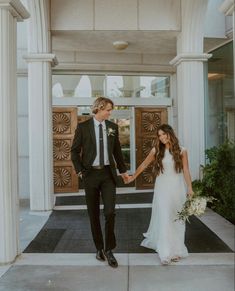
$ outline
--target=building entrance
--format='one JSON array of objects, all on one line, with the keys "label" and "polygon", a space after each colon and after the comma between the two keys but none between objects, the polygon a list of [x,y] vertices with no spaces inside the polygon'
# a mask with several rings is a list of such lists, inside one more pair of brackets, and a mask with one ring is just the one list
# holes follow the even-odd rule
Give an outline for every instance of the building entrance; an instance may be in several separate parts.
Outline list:
[{"label": "building entrance", "polygon": [[[127,167],[128,173],[132,174],[138,166],[147,155],[153,146],[156,138],[156,130],[158,125],[167,122],[167,108],[140,107],[124,107],[115,109],[112,113],[111,120],[119,125],[119,136],[121,144],[123,156]],[[65,193],[78,192],[82,185],[81,180],[79,184],[78,178],[73,168],[70,151],[77,123],[82,122],[92,117],[92,115],[83,107],[53,107],[53,148],[54,170],[54,185],[55,193]],[[151,165],[143,173],[135,182],[136,183],[126,186],[134,186],[138,189],[150,189],[153,187],[154,179],[154,169]],[[120,178],[120,186],[122,184]]]}]

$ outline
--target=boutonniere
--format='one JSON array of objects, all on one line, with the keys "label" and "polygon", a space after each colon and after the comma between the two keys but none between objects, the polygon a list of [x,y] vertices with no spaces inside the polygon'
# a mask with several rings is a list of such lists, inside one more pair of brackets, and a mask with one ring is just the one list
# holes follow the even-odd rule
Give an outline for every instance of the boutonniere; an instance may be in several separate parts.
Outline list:
[{"label": "boutonniere", "polygon": [[109,128],[107,130],[107,135],[110,136],[114,136],[115,134],[115,129]]}]

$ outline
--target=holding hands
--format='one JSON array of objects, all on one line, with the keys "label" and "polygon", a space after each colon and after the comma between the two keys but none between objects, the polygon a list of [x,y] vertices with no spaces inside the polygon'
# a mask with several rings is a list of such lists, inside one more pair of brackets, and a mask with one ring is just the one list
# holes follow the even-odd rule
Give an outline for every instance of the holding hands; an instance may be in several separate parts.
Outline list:
[{"label": "holding hands", "polygon": [[140,175],[148,166],[150,164],[154,161],[155,157],[156,150],[154,146],[146,158],[137,169],[133,175],[129,175],[126,173],[121,174],[122,177],[125,184],[129,184],[130,183],[136,179],[138,175]]},{"label": "holding hands", "polygon": [[128,184],[134,181],[135,179],[134,175],[129,175],[126,181],[123,182],[126,184]]},{"label": "holding hands", "polygon": [[135,180],[135,178],[133,174],[132,176],[127,174],[128,173],[124,173],[122,174],[121,175],[123,180],[125,184],[128,184]]}]

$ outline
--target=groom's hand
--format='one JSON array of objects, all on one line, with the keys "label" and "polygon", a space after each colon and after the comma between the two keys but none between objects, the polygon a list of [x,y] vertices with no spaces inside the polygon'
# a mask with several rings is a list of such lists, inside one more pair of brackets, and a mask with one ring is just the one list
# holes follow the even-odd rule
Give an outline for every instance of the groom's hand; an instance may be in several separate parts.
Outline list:
[{"label": "groom's hand", "polygon": [[126,171],[126,173],[122,173],[121,175],[123,180],[125,184],[127,184],[129,179],[129,175],[127,173]]}]

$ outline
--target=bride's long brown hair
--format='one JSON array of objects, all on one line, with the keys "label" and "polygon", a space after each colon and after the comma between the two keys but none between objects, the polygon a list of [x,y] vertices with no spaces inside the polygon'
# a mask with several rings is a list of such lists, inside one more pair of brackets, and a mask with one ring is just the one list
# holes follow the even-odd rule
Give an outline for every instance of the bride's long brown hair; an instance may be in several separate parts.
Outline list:
[{"label": "bride's long brown hair", "polygon": [[[161,130],[165,133],[166,133],[170,141],[170,146],[169,151],[172,155],[174,160],[174,164],[176,172],[179,173],[182,171],[183,167],[181,152],[181,148],[180,148],[178,139],[175,134],[174,131],[170,125],[166,124],[163,124],[159,126],[157,130],[157,134],[159,134],[160,129]],[[165,150],[165,146],[160,140],[158,136],[157,138],[156,151],[155,159],[155,163],[156,175],[158,175],[164,171],[162,161],[164,157]]]}]

